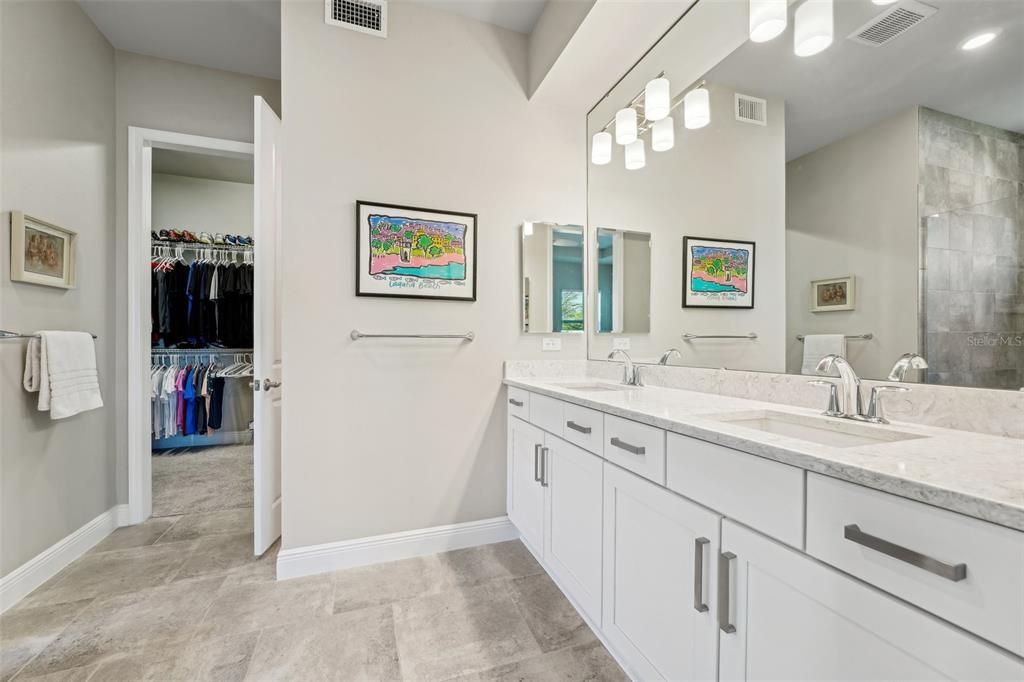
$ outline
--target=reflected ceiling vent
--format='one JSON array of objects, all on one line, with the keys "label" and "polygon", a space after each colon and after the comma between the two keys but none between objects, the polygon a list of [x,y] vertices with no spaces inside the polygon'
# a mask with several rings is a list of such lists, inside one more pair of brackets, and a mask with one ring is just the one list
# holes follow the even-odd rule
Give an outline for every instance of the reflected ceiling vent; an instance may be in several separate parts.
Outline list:
[{"label": "reflected ceiling vent", "polygon": [[387,37],[387,0],[325,0],[325,22],[329,24],[380,37]]},{"label": "reflected ceiling vent", "polygon": [[937,12],[937,8],[912,0],[904,0],[884,11],[856,30],[848,36],[850,40],[868,46],[881,46],[902,35]]},{"label": "reflected ceiling vent", "polygon": [[735,120],[759,125],[766,126],[767,111],[767,105],[766,100],[759,98],[753,97],[739,93],[735,93]]}]

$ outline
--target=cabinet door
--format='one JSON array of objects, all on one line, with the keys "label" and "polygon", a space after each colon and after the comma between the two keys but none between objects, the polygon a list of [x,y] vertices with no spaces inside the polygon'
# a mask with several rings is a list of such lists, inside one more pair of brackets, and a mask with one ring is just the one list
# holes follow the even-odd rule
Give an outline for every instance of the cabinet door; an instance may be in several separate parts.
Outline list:
[{"label": "cabinet door", "polygon": [[1024,679],[1024,664],[1006,653],[900,601],[728,520],[723,523],[719,581],[725,588],[720,603],[720,680],[849,680]]},{"label": "cabinet door", "polygon": [[595,623],[601,623],[601,601],[603,473],[603,459],[548,433],[545,443],[544,481],[546,494],[544,536],[544,559],[561,585]]},{"label": "cabinet door", "polygon": [[540,557],[543,549],[544,488],[540,484],[540,458],[545,436],[540,429],[517,418],[510,417],[508,431],[508,473],[507,509],[509,517],[531,549]]},{"label": "cabinet door", "polygon": [[716,582],[711,569],[718,554],[720,517],[667,490],[611,464],[605,463],[603,603],[602,629],[609,642],[623,660],[635,680],[714,680],[716,675],[717,641],[713,596]]}]

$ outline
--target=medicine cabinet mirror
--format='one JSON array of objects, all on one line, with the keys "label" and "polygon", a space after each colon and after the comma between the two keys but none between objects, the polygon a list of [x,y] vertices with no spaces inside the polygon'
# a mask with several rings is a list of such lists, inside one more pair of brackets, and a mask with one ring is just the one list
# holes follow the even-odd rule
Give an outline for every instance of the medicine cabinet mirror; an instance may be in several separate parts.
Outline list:
[{"label": "medicine cabinet mirror", "polygon": [[585,330],[584,245],[584,232],[582,226],[530,221],[523,223],[521,255],[522,328],[525,333],[581,333]]}]

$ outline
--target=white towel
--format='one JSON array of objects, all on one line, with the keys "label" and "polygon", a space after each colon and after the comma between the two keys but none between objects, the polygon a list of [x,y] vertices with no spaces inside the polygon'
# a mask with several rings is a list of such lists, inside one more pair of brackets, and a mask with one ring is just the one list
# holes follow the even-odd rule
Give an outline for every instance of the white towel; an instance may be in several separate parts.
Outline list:
[{"label": "white towel", "polygon": [[82,332],[44,331],[37,333],[39,337],[30,339],[26,352],[26,363],[23,382],[26,391],[39,392],[38,410],[43,411],[49,410],[51,419],[60,419],[103,406],[99,386],[94,343],[90,334]]},{"label": "white towel", "polygon": [[[835,354],[845,358],[847,353],[845,336],[841,334],[812,334],[805,336],[804,343],[801,373],[805,375],[818,375],[816,368],[821,359],[826,355]],[[839,376],[838,371],[834,367],[826,375],[833,376]]]}]

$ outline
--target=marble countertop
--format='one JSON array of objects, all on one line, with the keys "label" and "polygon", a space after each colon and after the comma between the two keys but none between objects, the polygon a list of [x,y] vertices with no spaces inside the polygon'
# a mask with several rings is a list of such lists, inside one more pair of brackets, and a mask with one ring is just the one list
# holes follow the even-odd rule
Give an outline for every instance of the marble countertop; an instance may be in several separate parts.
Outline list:
[{"label": "marble countertop", "polygon": [[[918,435],[914,439],[873,443],[851,447],[832,447],[716,420],[730,413],[768,411],[810,416],[820,415],[820,411],[772,403],[678,389],[652,386],[611,391],[580,391],[564,386],[573,383],[608,383],[591,378],[561,376],[557,378],[505,378],[504,383],[513,386],[759,456],[1024,531],[1024,441],[1001,437],[901,422],[885,425],[866,425],[862,427]],[[846,420],[827,419],[841,429]]]}]

